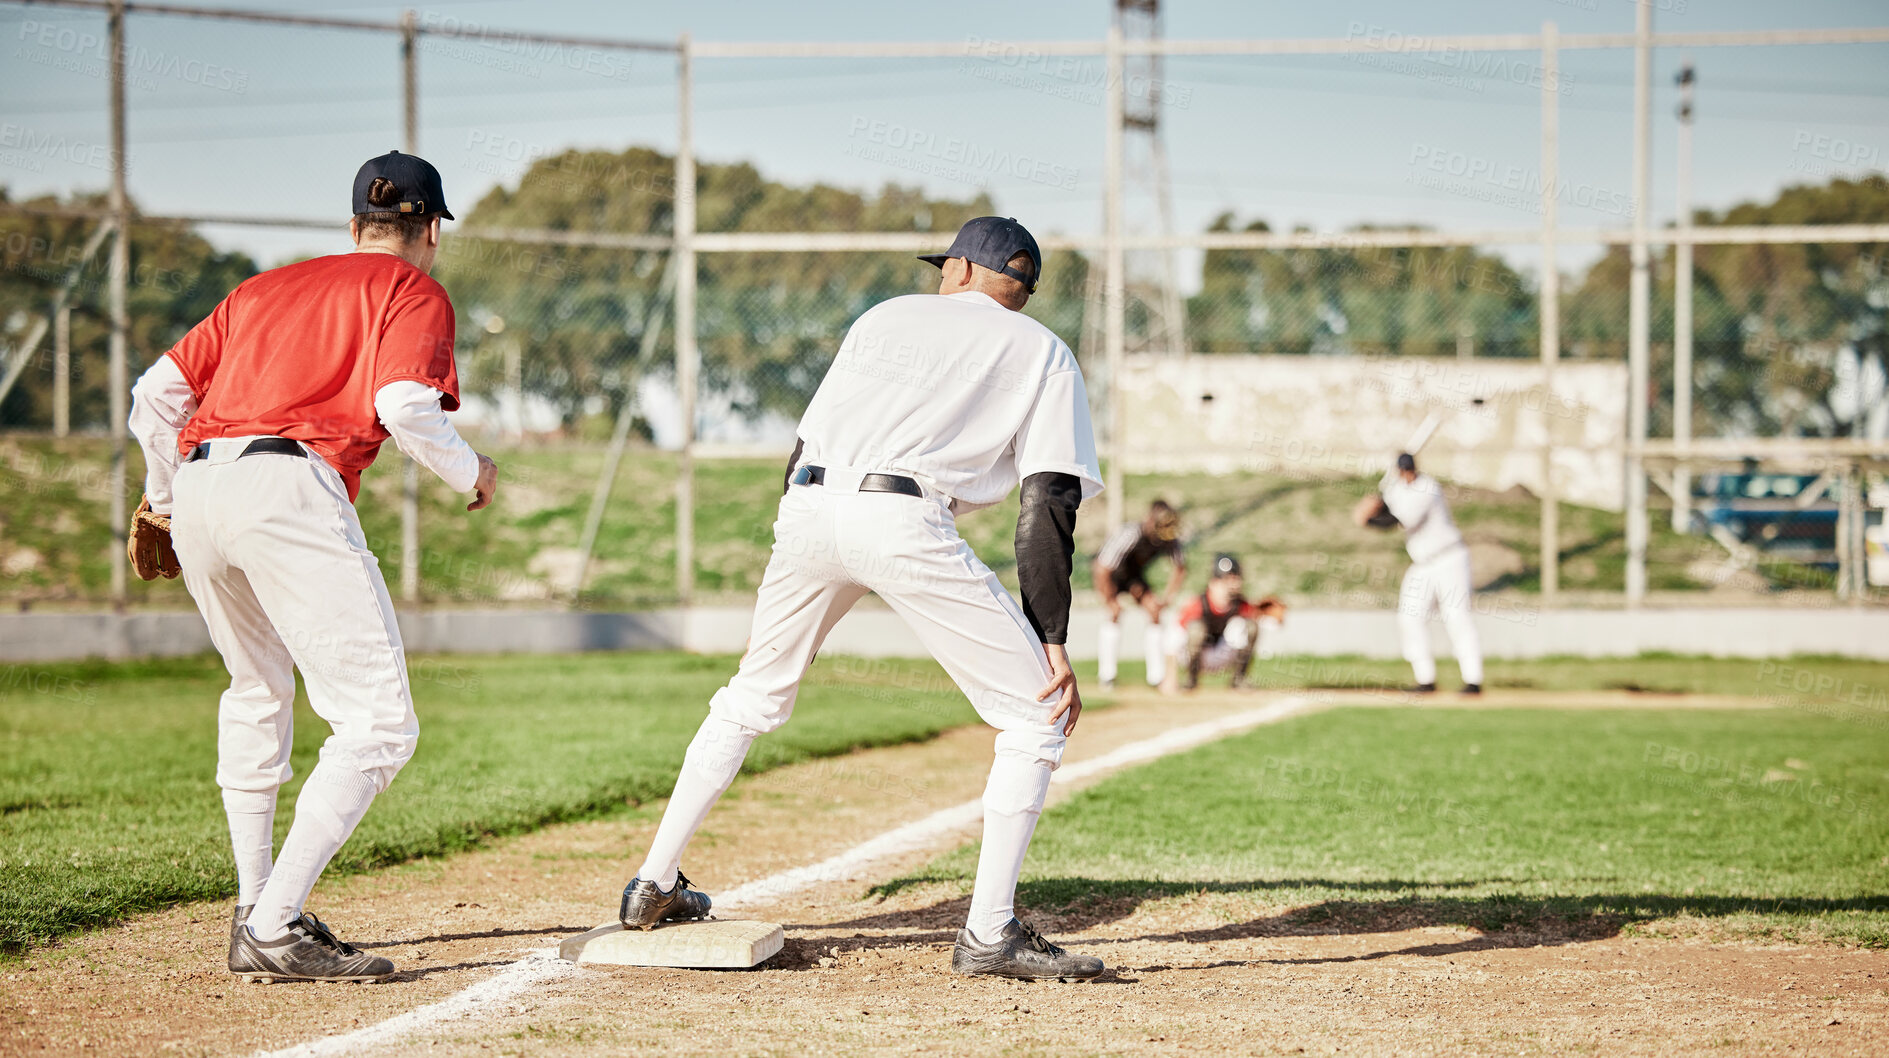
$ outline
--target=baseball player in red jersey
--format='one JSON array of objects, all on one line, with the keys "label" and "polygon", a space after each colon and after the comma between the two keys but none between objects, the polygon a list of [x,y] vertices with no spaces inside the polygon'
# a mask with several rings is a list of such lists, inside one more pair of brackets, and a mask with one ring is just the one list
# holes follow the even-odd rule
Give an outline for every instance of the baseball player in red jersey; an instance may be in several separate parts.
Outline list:
[{"label": "baseball player in red jersey", "polygon": [[[346,945],[303,906],[321,872],[414,751],[418,733],[400,633],[383,577],[353,507],[361,476],[387,438],[458,491],[475,493],[469,511],[488,505],[496,488],[496,465],[470,448],[445,417],[460,402],[453,353],[455,316],[445,290],[428,275],[437,254],[441,218],[450,219],[436,169],[420,158],[395,152],[367,161],[356,177],[350,228],[357,250],[274,269],[246,280],[141,377],[129,423],[147,459],[146,504],[159,516],[168,515],[176,562],[232,678],[218,709],[218,772],[235,852],[239,893],[231,931],[228,968],[250,980],[373,980],[393,973],[392,962]],[[301,671],[312,709],[333,728],[297,800],[294,823],[277,858],[270,858],[277,791],[289,778],[294,670]]]},{"label": "baseball player in red jersey", "polygon": [[[1053,332],[1020,312],[1042,272],[1037,243],[1016,221],[987,216],[966,223],[946,253],[924,257],[943,270],[938,294],[898,297],[870,308],[853,324],[800,424],[774,531],[773,554],[759,590],[749,648],[732,680],[714,695],[641,869],[623,892],[619,918],[628,929],[704,917],[712,902],[678,871],[685,846],[737,773],[754,738],[787,722],[806,668],[831,628],[865,595],[874,591],[907,622],[998,734],[984,804],[983,843],[967,921],[953,948],[953,971],[1016,977],[1091,978],[1103,972],[1101,960],[1058,948],[1014,916],[1014,900],[1021,864],[1082,703],[1065,653],[1076,507],[1101,490],[1084,382],[1072,352]],[[955,515],[996,504],[1022,484],[1016,543],[1022,607],[957,533]]]},{"label": "baseball player in red jersey", "polygon": [[[1230,685],[1236,689],[1245,686],[1252,659],[1261,647],[1262,636],[1282,624],[1286,606],[1271,595],[1253,603],[1243,596],[1243,574],[1238,558],[1224,553],[1216,556],[1204,592],[1179,606],[1174,623],[1169,628],[1169,675],[1162,690],[1195,689],[1203,672],[1220,671],[1230,672]],[[1185,678],[1177,684],[1176,672],[1184,666]]]}]

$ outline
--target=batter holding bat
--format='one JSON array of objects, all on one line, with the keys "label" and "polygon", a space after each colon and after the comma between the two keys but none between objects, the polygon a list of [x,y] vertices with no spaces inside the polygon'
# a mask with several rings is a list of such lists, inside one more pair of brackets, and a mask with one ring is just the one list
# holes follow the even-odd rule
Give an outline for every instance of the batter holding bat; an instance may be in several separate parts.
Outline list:
[{"label": "batter holding bat", "polygon": [[[1076,508],[1102,490],[1084,382],[1071,350],[1047,328],[1020,312],[1041,277],[1042,257],[1031,234],[1011,218],[981,217],[966,223],[945,253],[922,257],[943,271],[938,294],[896,297],[867,310],[851,327],[800,424],[774,531],[773,553],[758,594],[749,648],[687,750],[677,782],[645,860],[623,893],[618,917],[627,929],[707,916],[712,902],[678,870],[687,844],[736,775],[754,739],[788,722],[803,675],[830,630],[866,593],[875,592],[906,621],[998,734],[984,798],[983,842],[966,926],[957,935],[951,964],[955,972],[1029,978],[1092,979],[1104,970],[1099,958],[1067,952],[1015,918],[1014,899],[1022,862],[1082,703],[1066,652]],[[1016,547],[1021,607],[958,534],[955,515],[997,504],[1022,483]]]},{"label": "batter holding bat", "polygon": [[[321,257],[265,272],[242,283],[138,380],[129,424],[147,460],[146,494],[129,535],[130,559],[142,579],[181,575],[231,676],[218,711],[217,774],[234,848],[239,892],[230,933],[228,968],[248,980],[376,981],[393,973],[393,963],[345,943],[303,906],[322,871],[415,750],[417,727],[399,627],[377,559],[369,549],[353,504],[365,471],[387,438],[457,491],[476,493],[469,511],[487,506],[496,490],[496,465],[467,446],[444,414],[458,407],[453,306],[431,272],[447,210],[436,169],[422,159],[392,151],[361,166],[353,187],[353,253]],[[278,789],[289,780],[296,669],[301,672],[312,709],[333,728],[297,800],[295,818],[278,858],[271,855]]]},{"label": "batter holding bat", "polygon": [[[1408,451],[1398,454],[1394,466],[1382,479],[1378,493],[1364,498],[1354,513],[1358,524],[1381,528],[1401,526],[1412,563],[1403,579],[1399,594],[1398,617],[1404,657],[1412,665],[1416,692],[1429,693],[1436,691],[1436,665],[1428,638],[1427,620],[1432,611],[1440,612],[1464,681],[1463,694],[1480,695],[1483,678],[1482,655],[1471,609],[1474,588],[1467,546],[1454,522],[1440,484],[1431,476],[1419,473],[1414,455]],[[1432,416],[1409,447],[1419,449],[1435,426]]]}]

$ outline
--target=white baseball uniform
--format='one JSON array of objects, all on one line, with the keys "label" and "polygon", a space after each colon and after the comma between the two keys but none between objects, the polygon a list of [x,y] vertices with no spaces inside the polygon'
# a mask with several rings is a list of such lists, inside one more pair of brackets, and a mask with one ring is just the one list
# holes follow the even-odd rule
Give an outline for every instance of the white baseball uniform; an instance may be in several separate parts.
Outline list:
[{"label": "white baseball uniform", "polygon": [[[790,716],[801,679],[828,632],[859,599],[874,591],[907,622],[997,733],[996,756],[986,794],[985,854],[973,900],[972,927],[984,937],[1009,920],[1017,873],[1065,741],[1061,720],[1050,720],[1059,700],[1036,701],[1051,672],[1044,649],[1018,604],[956,531],[955,514],[996,504],[1030,474],[1054,472],[1078,478],[1085,499],[1102,491],[1085,387],[1072,351],[1045,326],[979,292],[898,297],[871,308],[854,323],[799,426],[802,465],[824,468],[824,485],[791,485],[780,502],[772,557],[759,590],[750,643],[736,676],[715,694],[639,877],[670,889],[686,843],[733,777],[755,735],[778,729]],[[858,490],[863,476],[879,471],[916,479],[924,496]]]},{"label": "white baseball uniform", "polygon": [[1402,581],[1398,605],[1399,623],[1405,659],[1412,665],[1414,678],[1418,684],[1435,684],[1436,668],[1426,625],[1433,608],[1441,614],[1465,683],[1480,685],[1484,676],[1479,640],[1472,613],[1473,584],[1468,550],[1451,514],[1439,483],[1424,473],[1407,483],[1395,469],[1384,476],[1379,489],[1389,512],[1401,523],[1412,562]]},{"label": "white baseball uniform", "polygon": [[[479,461],[446,419],[444,401],[457,406],[452,307],[438,284],[412,265],[386,253],[359,253],[319,258],[267,272],[244,283],[138,380],[129,425],[146,454],[146,496],[158,513],[168,513],[183,578],[232,677],[219,707],[217,781],[222,788],[237,862],[239,904],[256,904],[249,923],[261,940],[273,939],[297,916],[322,869],[415,750],[418,727],[391,598],[353,506],[360,475],[388,436],[458,491],[474,486]],[[270,858],[277,790],[289,779],[295,670],[301,670],[313,710],[334,728],[297,802],[296,821],[277,861]],[[295,441],[293,453],[247,453],[249,443],[264,437]],[[183,460],[201,445],[208,458]]]},{"label": "white baseball uniform", "polygon": [[[1185,565],[1184,546],[1179,538],[1164,542],[1150,535],[1140,521],[1121,525],[1107,540],[1097,554],[1096,562],[1108,571],[1119,591],[1132,597],[1132,586],[1139,585],[1145,591],[1154,591],[1146,577],[1146,566],[1157,558],[1166,557],[1177,570]],[[1173,634],[1171,619],[1165,631],[1160,621],[1150,621],[1144,631],[1145,679],[1149,686],[1158,686],[1164,681],[1167,649]],[[1118,620],[1104,620],[1099,627],[1098,658],[1098,679],[1105,686],[1113,685],[1118,673],[1121,632]]]}]

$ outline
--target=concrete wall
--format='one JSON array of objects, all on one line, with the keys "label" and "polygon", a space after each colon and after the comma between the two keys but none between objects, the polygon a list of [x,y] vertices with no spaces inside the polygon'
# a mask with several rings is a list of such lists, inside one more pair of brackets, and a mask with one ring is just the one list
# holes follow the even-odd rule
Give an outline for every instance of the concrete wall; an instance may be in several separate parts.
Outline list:
[{"label": "concrete wall", "polygon": [[[1655,651],[1751,658],[1823,653],[1889,660],[1889,611],[1833,609],[1754,609],[1536,610],[1517,605],[1487,605],[1478,612],[1477,622],[1487,656],[1517,658],[1562,655],[1604,657]],[[634,613],[576,613],[552,611],[433,611],[403,614],[400,622],[409,651],[481,653],[669,649],[738,653],[746,646],[751,611],[738,606]],[[186,655],[210,650],[208,634],[196,612],[124,614],[0,614],[0,662]],[[1272,649],[1284,654],[1400,657],[1394,614],[1389,611],[1294,609]],[[901,618],[886,608],[867,602],[838,624],[824,648],[828,653],[867,656],[921,656],[926,652]],[[1093,659],[1101,611],[1080,609],[1072,615],[1072,655]],[[1128,658],[1140,658],[1143,622],[1137,610],[1124,614],[1124,649]],[[1432,634],[1439,655],[1448,656],[1447,640],[1433,621]]]},{"label": "concrete wall", "polygon": [[1444,419],[1422,456],[1423,468],[1454,484],[1501,490],[1517,485],[1541,493],[1540,446],[1552,440],[1556,483],[1563,500],[1615,510],[1622,508],[1624,480],[1620,450],[1626,426],[1626,366],[1612,362],[1567,362],[1557,365],[1550,394],[1538,362],[1523,360],[1447,360],[1416,358],[1276,356],[1139,356],[1127,359],[1124,384],[1137,396],[1127,407],[1125,464],[1134,471],[1276,472],[1297,476],[1378,476],[1431,410]]}]

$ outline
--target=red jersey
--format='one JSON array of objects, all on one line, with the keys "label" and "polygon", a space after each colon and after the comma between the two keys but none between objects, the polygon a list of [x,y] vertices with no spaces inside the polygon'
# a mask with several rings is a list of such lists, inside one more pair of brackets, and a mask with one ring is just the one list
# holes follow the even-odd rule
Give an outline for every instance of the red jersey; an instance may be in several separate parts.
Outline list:
[{"label": "red jersey", "polygon": [[1229,602],[1229,608],[1224,611],[1214,610],[1204,592],[1182,604],[1178,614],[1178,621],[1182,626],[1211,617],[1222,629],[1226,621],[1236,616],[1248,619],[1256,619],[1261,613],[1261,609],[1241,596],[1234,596]]},{"label": "red jersey", "polygon": [[187,455],[199,442],[224,437],[275,435],[300,441],[317,451],[342,474],[351,500],[358,496],[361,472],[373,463],[388,433],[377,417],[373,401],[380,387],[406,379],[439,389],[445,411],[460,406],[454,357],[455,315],[442,285],[392,253],[366,252],[321,257],[264,272],[242,283],[168,353],[189,384],[199,406],[178,437],[179,455]]}]

